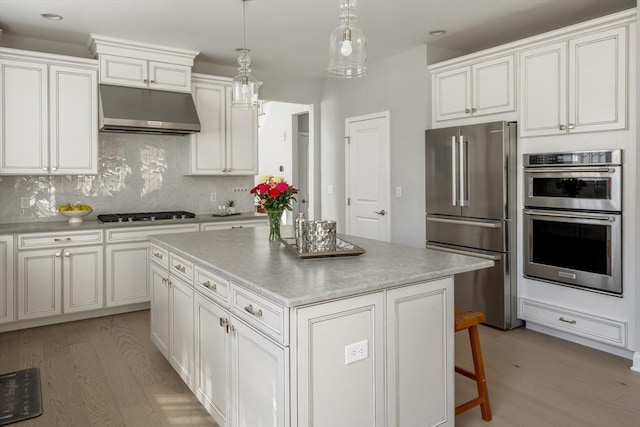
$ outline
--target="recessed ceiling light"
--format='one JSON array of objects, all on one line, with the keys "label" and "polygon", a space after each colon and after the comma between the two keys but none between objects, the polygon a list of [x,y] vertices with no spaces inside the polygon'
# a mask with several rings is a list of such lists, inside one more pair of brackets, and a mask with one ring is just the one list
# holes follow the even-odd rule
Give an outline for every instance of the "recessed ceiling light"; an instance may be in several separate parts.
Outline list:
[{"label": "recessed ceiling light", "polygon": [[44,13],[40,14],[40,16],[46,19],[54,21],[59,21],[63,19],[64,18],[60,15],[52,13]]},{"label": "recessed ceiling light", "polygon": [[429,35],[432,36],[441,36],[445,34],[446,34],[447,31],[443,29],[439,29],[441,30],[434,30],[429,32]]}]

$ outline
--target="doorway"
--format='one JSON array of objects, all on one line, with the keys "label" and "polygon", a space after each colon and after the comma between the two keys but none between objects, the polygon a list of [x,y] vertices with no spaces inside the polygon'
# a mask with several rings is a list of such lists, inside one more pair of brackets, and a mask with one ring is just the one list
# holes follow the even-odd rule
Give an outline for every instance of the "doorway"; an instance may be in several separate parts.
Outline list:
[{"label": "doorway", "polygon": [[283,224],[291,224],[298,212],[304,212],[308,219],[312,217],[314,208],[313,173],[310,156],[313,151],[313,135],[309,130],[312,119],[312,109],[310,105],[289,103],[273,101],[265,101],[259,115],[259,129],[258,144],[259,148],[258,175],[256,181],[263,175],[272,175],[281,176],[291,185],[298,189],[297,201],[292,212],[286,211],[283,220]]},{"label": "doorway", "polygon": [[390,114],[388,111],[369,115],[349,118],[345,119],[346,153],[345,190],[347,197],[346,216],[347,220],[346,233],[351,235],[385,241],[390,241],[390,217],[389,206],[390,194]]}]

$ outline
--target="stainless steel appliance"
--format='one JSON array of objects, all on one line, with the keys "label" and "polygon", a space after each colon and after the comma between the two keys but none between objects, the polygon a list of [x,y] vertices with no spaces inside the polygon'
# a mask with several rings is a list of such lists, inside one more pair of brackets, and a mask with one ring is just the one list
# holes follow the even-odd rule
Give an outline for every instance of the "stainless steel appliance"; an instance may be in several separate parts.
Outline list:
[{"label": "stainless steel appliance", "polygon": [[186,134],[199,132],[201,128],[194,102],[191,93],[185,93],[100,84],[99,129],[104,132],[117,132],[163,134]]},{"label": "stainless steel appliance", "polygon": [[103,223],[114,222],[126,222],[145,221],[168,220],[178,220],[195,218],[195,214],[190,212],[182,211],[166,211],[164,212],[134,213],[101,214],[97,216],[98,221]]},{"label": "stainless steel appliance", "polygon": [[494,260],[495,266],[489,269],[456,275],[455,304],[485,313],[487,324],[504,329],[515,328],[523,323],[517,318],[516,235],[516,143],[517,127],[515,122],[496,122],[491,123],[426,131],[426,235],[428,248],[470,255]]},{"label": "stainless steel appliance", "polygon": [[622,198],[622,150],[587,152],[531,154],[524,156],[525,203],[523,231],[524,239],[524,276],[592,291],[622,296],[622,233],[621,220]]}]

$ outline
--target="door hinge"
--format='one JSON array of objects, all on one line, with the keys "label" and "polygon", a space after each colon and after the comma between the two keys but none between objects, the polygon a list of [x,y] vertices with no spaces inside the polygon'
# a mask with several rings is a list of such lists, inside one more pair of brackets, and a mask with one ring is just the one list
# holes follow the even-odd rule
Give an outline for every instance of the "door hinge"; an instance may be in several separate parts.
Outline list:
[{"label": "door hinge", "polygon": [[346,136],[345,138],[345,142],[348,144],[350,144],[350,136]]},{"label": "door hinge", "polygon": [[350,206],[350,198],[348,198],[347,201],[347,205]]}]

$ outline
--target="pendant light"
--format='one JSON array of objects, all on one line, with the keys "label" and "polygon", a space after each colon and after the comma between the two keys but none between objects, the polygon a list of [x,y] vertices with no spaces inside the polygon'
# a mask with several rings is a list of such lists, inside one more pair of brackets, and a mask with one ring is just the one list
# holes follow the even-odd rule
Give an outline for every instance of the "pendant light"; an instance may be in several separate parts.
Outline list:
[{"label": "pendant light", "polygon": [[241,0],[243,5],[243,47],[235,50],[240,54],[238,58],[238,64],[241,66],[238,68],[239,74],[233,78],[232,85],[232,97],[231,106],[235,108],[250,109],[257,109],[259,105],[258,100],[258,81],[250,74],[251,70],[249,67],[251,60],[248,54],[250,50],[246,48],[246,25],[245,2],[249,0]]},{"label": "pendant light", "polygon": [[356,4],[356,0],[340,0],[339,7],[340,12],[339,15],[340,25],[332,31],[329,42],[330,48],[330,55],[327,73],[331,76],[341,78],[346,78],[361,77],[367,74],[366,45],[366,39],[362,31],[354,26],[356,19],[355,10]]}]

